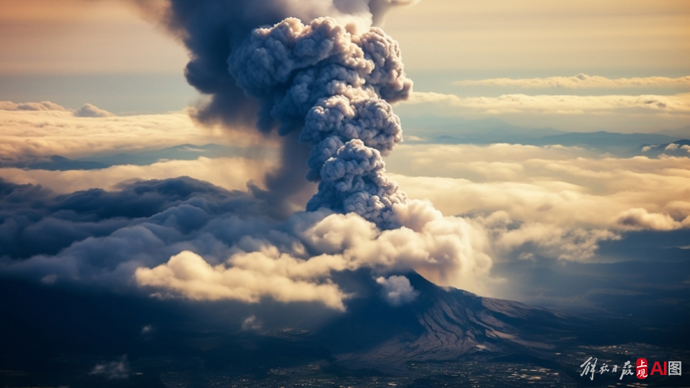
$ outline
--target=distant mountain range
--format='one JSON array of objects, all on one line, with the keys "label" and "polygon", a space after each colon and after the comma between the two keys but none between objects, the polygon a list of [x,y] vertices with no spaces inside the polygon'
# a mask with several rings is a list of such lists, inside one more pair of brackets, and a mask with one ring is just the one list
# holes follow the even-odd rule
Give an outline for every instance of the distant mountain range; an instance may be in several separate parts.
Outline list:
[{"label": "distant mountain range", "polygon": [[243,148],[220,145],[211,143],[211,144],[202,145],[184,144],[157,150],[146,150],[115,154],[116,155],[92,155],[79,159],[97,162],[108,166],[119,165],[149,165],[164,160],[195,160],[201,157],[214,158],[246,155],[252,150]]},{"label": "distant mountain range", "polygon": [[6,160],[0,159],[0,168],[5,167],[10,167],[26,169],[32,169],[56,171],[79,170],[89,170],[100,169],[109,167],[109,165],[97,162],[89,161],[73,160],[57,155],[54,155],[46,157],[39,157],[26,160],[17,161],[13,160]]},{"label": "distant mountain range", "polygon": [[[645,146],[659,144],[668,144],[680,140],[690,138],[690,127],[653,133],[619,133],[602,131],[594,132],[565,132],[551,128],[524,128],[511,125],[494,118],[475,120],[430,116],[402,117],[403,127],[410,143],[465,144],[481,144],[504,143],[541,146],[550,145],[575,146],[606,152],[610,152],[623,157],[642,155],[641,149]],[[413,136],[421,140],[409,140]]]},{"label": "distant mountain range", "polygon": [[430,116],[402,117],[401,119],[405,135],[418,137],[423,139],[427,142],[436,142],[435,138],[443,142],[452,142],[460,144],[523,143],[532,139],[537,139],[547,136],[554,136],[566,133],[552,128],[526,128],[510,125],[498,119],[492,118],[473,120],[456,117],[442,117]]},{"label": "distant mountain range", "polygon": [[54,155],[46,157],[38,157],[19,160],[0,159],[0,167],[10,167],[26,169],[37,169],[55,171],[80,170],[92,170],[106,168],[117,165],[147,165],[166,160],[195,160],[201,157],[214,158],[240,156],[250,157],[257,154],[256,150],[215,144],[208,144],[199,146],[191,144],[183,144],[175,146],[156,150],[145,150],[114,154],[96,154],[77,159],[71,159],[58,155]]}]

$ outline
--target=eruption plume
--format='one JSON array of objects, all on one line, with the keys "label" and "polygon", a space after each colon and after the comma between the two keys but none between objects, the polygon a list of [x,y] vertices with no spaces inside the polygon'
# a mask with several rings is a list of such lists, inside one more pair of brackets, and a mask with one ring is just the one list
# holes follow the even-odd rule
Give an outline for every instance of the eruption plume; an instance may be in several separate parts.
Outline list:
[{"label": "eruption plume", "polygon": [[280,121],[280,133],[289,133],[296,127],[303,127],[299,140],[314,144],[308,161],[309,169],[307,179],[320,182],[318,193],[308,202],[307,209],[312,211],[322,207],[345,213],[354,212],[384,228],[393,228],[399,226],[392,213],[392,205],[405,202],[405,195],[398,191],[398,187],[383,174],[385,165],[380,154],[390,151],[402,138],[400,122],[389,103],[408,97],[412,84],[405,76],[397,43],[378,28],[373,28],[360,35],[352,33],[330,18],[319,18],[306,25],[293,18],[289,18],[270,28],[260,28],[253,31],[249,39],[228,57],[229,70],[241,88],[250,95],[264,102],[262,116],[269,116]]},{"label": "eruption plume", "polygon": [[[211,300],[230,299],[256,304],[265,297],[284,302],[316,302],[335,310],[345,310],[344,300],[352,296],[337,283],[334,273],[367,268],[396,294],[417,295],[402,277],[384,277],[394,272],[415,271],[439,285],[453,285],[476,291],[483,290],[492,264],[485,231],[470,220],[444,216],[429,203],[410,199],[385,174],[384,156],[402,140],[401,124],[390,104],[408,98],[413,83],[406,77],[398,43],[377,26],[386,10],[394,6],[415,3],[411,0],[167,0],[166,25],[182,39],[192,55],[185,72],[189,83],[211,98],[199,111],[197,118],[203,122],[223,122],[233,130],[257,130],[269,136],[277,132],[281,147],[280,166],[264,177],[265,190],[249,185],[254,198],[265,204],[266,214],[282,220],[256,228],[257,219],[237,220],[241,232],[229,243],[223,260],[217,248],[200,249],[206,242],[170,257],[170,261],[138,267],[133,274],[137,285],[158,290],[159,295]],[[390,302],[396,305],[411,298],[394,298]],[[296,211],[306,204],[307,212]]]},{"label": "eruption plume", "polygon": [[[309,210],[326,207],[342,212],[355,211],[385,227],[396,226],[390,218],[391,205],[404,201],[404,195],[382,175],[383,167],[379,154],[388,152],[401,138],[399,120],[394,116],[388,103],[407,98],[412,83],[404,75],[398,44],[379,29],[370,27],[381,23],[385,12],[392,7],[413,4],[416,0],[134,0],[146,13],[163,24],[189,48],[191,58],[185,70],[187,81],[210,99],[198,111],[196,118],[203,123],[222,123],[232,130],[246,130],[255,127],[268,136],[278,127],[281,154],[279,166],[264,177],[265,191],[253,185],[251,190],[270,204],[269,213],[276,218],[286,218],[304,205],[316,190],[315,185],[304,181],[321,182],[318,192],[307,205]],[[326,161],[333,156],[337,160],[326,167]]]}]

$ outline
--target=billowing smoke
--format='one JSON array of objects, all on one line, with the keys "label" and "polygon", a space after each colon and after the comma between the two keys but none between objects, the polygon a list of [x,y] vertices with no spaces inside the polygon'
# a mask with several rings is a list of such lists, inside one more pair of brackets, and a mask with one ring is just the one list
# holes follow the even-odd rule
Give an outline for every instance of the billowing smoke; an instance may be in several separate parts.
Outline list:
[{"label": "billowing smoke", "polygon": [[397,185],[385,177],[381,152],[388,152],[403,138],[400,122],[388,102],[407,98],[411,89],[411,82],[405,77],[398,44],[377,27],[359,35],[353,34],[330,18],[315,19],[310,25],[304,25],[297,19],[289,18],[271,28],[260,28],[253,31],[250,38],[228,57],[229,69],[244,91],[265,102],[260,123],[275,117],[280,123],[280,133],[288,133],[303,126],[299,141],[314,143],[308,162],[309,168],[308,180],[320,181],[318,192],[307,205],[308,211],[324,207],[343,213],[354,212],[384,227],[398,226],[392,214],[392,205],[405,202],[405,195],[397,191]]},{"label": "billowing smoke", "polygon": [[[416,0],[262,0],[168,0],[169,8],[163,14],[167,27],[180,36],[192,55],[185,72],[189,83],[211,98],[199,111],[198,119],[203,122],[223,122],[232,128],[253,126],[266,135],[277,133],[282,143],[281,166],[264,177],[265,191],[250,185],[251,193],[268,205],[268,214],[294,223],[305,218],[304,214],[291,215],[305,203],[313,226],[301,222],[293,232],[307,251],[264,242],[237,248],[224,264],[212,268],[203,258],[190,252],[175,256],[167,263],[152,269],[140,268],[135,275],[138,283],[195,299],[231,298],[254,302],[267,294],[276,300],[316,300],[340,310],[347,295],[330,279],[333,272],[369,267],[375,271],[415,270],[440,284],[479,288],[483,280],[473,281],[473,275],[483,279],[492,265],[483,238],[463,219],[445,218],[428,203],[406,203],[406,195],[386,176],[383,158],[402,138],[401,125],[390,104],[408,98],[413,84],[406,76],[398,43],[377,26],[390,7],[413,4]],[[290,287],[303,290],[286,297],[280,289],[253,289],[255,282],[277,285],[286,278]],[[319,239],[305,238],[316,230],[321,230]],[[308,182],[318,182],[317,194]],[[325,217],[332,212],[349,215],[343,218],[336,214]]]},{"label": "billowing smoke", "polygon": [[[398,119],[392,115],[388,102],[406,98],[412,83],[403,75],[398,44],[379,29],[368,29],[373,25],[380,24],[386,11],[394,6],[413,4],[416,0],[135,0],[151,16],[155,17],[184,42],[192,57],[185,70],[187,81],[210,99],[198,109],[197,119],[207,124],[222,123],[236,131],[255,126],[268,136],[279,127],[281,147],[281,162],[278,168],[264,176],[265,193],[253,185],[252,190],[271,204],[271,215],[284,219],[302,206],[314,192],[314,186],[303,181],[307,173],[311,181],[323,180],[318,195],[310,200],[309,209],[325,206],[341,211],[355,210],[383,226],[392,226],[390,206],[405,199],[381,173],[383,166],[375,150],[386,152],[396,142],[401,140]],[[325,160],[340,154],[339,161],[321,172]],[[343,149],[346,142],[360,138],[366,147],[355,141]],[[346,120],[339,124],[331,120]],[[333,19],[318,19],[327,16]]]}]

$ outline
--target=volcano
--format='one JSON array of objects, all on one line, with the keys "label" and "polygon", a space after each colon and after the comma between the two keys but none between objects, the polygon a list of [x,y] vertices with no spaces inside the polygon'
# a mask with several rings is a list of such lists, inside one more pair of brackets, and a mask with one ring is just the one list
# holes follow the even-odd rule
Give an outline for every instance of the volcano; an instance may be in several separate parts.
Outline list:
[{"label": "volcano", "polygon": [[[197,308],[194,314],[178,314],[188,308],[183,301],[151,301],[124,295],[82,295],[75,290],[41,287],[30,282],[8,281],[0,283],[0,295],[7,295],[5,308],[8,313],[0,322],[0,340],[14,350],[0,360],[0,366],[13,374],[0,374],[0,384],[10,386],[44,386],[51,382],[77,387],[106,386],[119,387],[208,386],[219,385],[282,387],[287,384],[321,386],[381,386],[384,382],[404,386],[443,386],[463,384],[479,379],[491,386],[560,386],[582,382],[578,367],[590,354],[620,365],[641,349],[659,359],[679,357],[674,345],[649,336],[661,331],[626,329],[624,322],[569,315],[511,301],[481,297],[465,291],[437,286],[415,273],[403,273],[417,293],[417,298],[395,307],[383,297],[381,287],[367,270],[343,275],[338,281],[356,296],[347,301],[347,311],[312,329],[271,328],[256,330],[237,330],[226,324],[219,325],[207,320],[208,314]],[[121,365],[129,367],[130,379],[113,379],[93,374],[94,365]],[[142,332],[142,323],[149,324],[153,331]],[[218,315],[218,303],[207,307]],[[615,384],[618,376],[605,376]],[[42,340],[31,343],[32,337]],[[86,326],[100,329],[84,330]]]},{"label": "volcano", "polygon": [[349,367],[377,366],[382,367],[396,367],[412,361],[443,361],[476,354],[529,354],[540,356],[550,353],[564,340],[586,328],[587,322],[580,318],[512,301],[481,297],[459,289],[439,287],[416,273],[406,273],[410,283],[419,293],[416,299],[403,305],[393,306],[379,297],[364,297],[348,303],[348,312],[322,329],[317,336],[330,348],[338,362]]}]

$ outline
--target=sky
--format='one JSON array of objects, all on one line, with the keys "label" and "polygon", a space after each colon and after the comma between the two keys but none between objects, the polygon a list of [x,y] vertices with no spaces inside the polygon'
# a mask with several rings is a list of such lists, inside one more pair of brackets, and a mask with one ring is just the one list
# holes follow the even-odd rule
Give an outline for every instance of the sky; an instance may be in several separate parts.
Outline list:
[{"label": "sky", "polygon": [[[213,317],[214,302],[238,313],[210,319],[231,320],[238,329],[296,324],[344,313],[357,294],[345,277],[365,270],[392,306],[404,305],[418,296],[403,274],[413,270],[437,285],[461,288],[480,295],[510,299],[561,310],[687,321],[690,290],[690,4],[686,0],[557,2],[542,0],[427,0],[388,11],[382,26],[386,34],[367,29],[376,15],[355,6],[346,9],[321,0],[262,10],[256,17],[230,13],[184,14],[179,24],[165,22],[156,11],[163,2],[145,2],[147,9],[125,0],[0,0],[0,215],[0,277],[23,280],[41,289],[68,289],[90,295],[123,295],[158,306],[174,300]],[[302,18],[248,33],[258,23],[276,18],[271,12]],[[209,32],[217,23],[240,26],[220,38]],[[336,19],[312,22],[321,12]],[[640,302],[651,309],[639,313]]]},{"label": "sky", "polygon": [[[428,113],[444,116],[461,114],[465,117],[496,117],[515,125],[531,127],[549,127],[571,131],[653,132],[684,127],[688,121],[689,66],[690,8],[685,1],[588,1],[556,4],[548,1],[532,1],[519,5],[509,1],[467,1],[433,0],[391,10],[385,22],[386,31],[400,42],[406,66],[418,92],[444,94],[440,96],[419,95],[416,106],[401,106],[398,111],[401,116]],[[88,102],[119,114],[156,113],[182,109],[200,97],[180,76],[189,55],[162,27],[149,22],[127,1],[106,1],[70,0],[59,3],[36,0],[20,3],[4,0],[0,1],[3,57],[0,61],[0,98],[22,102],[46,99],[74,109]],[[658,109],[644,102],[650,98],[663,101],[670,108]],[[567,78],[587,77],[588,82],[568,83]],[[500,96],[515,96],[508,101]],[[507,83],[503,79],[519,80]]]}]

